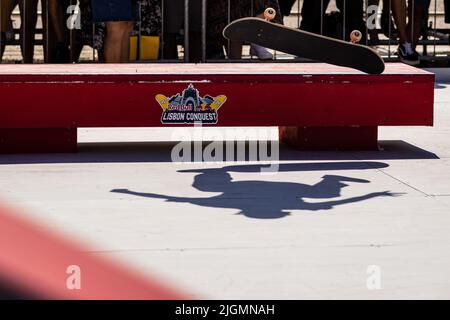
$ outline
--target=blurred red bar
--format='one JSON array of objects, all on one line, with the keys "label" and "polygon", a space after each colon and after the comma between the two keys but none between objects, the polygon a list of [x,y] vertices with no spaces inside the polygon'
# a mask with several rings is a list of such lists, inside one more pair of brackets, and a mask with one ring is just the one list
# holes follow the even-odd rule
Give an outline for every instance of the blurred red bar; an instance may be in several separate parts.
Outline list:
[{"label": "blurred red bar", "polygon": [[[182,294],[158,281],[153,281],[141,275],[137,274],[114,262],[99,258],[80,247],[47,230],[43,227],[26,220],[17,212],[0,205],[0,287],[0,296],[8,299],[8,290],[14,298],[35,299],[45,299],[128,300],[174,300],[187,299],[187,295]],[[79,266],[81,289],[68,289],[67,280],[72,275],[67,273],[68,266]]]}]

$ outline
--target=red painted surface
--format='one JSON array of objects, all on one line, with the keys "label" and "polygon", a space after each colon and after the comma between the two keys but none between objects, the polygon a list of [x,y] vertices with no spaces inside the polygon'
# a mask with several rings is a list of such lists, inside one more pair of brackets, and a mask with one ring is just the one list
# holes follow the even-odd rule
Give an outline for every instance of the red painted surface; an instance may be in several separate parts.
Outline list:
[{"label": "red painted surface", "polygon": [[281,127],[279,130],[280,141],[292,146],[300,150],[377,150],[378,146],[377,139],[378,127],[364,127],[356,126],[354,127]]},{"label": "red painted surface", "polygon": [[[120,265],[107,259],[99,258],[84,248],[47,230],[43,226],[35,224],[26,220],[17,212],[2,205],[0,209],[0,280],[6,281],[14,288],[8,288],[21,293],[25,297],[52,299],[113,299],[153,299],[157,300],[168,299],[186,299],[187,295],[182,294],[159,281],[152,280],[127,269]],[[66,283],[70,274],[65,272],[70,265],[76,265],[80,267],[81,290],[68,290]]]},{"label": "red painted surface", "polygon": [[77,130],[74,128],[67,128],[59,129],[55,128],[33,129],[20,129],[14,128],[12,129],[0,129],[0,153],[20,153],[24,152],[35,153],[43,153],[58,152],[65,153],[77,151]]},{"label": "red painted surface", "polygon": [[266,64],[218,64],[186,65],[174,64],[43,66],[0,66],[0,86],[1,106],[0,128],[66,128],[89,127],[142,127],[175,126],[161,124],[162,109],[154,99],[157,94],[171,96],[181,92],[191,83],[199,90],[201,95],[227,95],[228,101],[220,109],[218,126],[312,126],[316,127],[347,126],[433,125],[433,115],[434,75],[418,69],[398,64],[388,64],[385,73],[381,75],[368,75],[349,69],[322,64],[303,64],[270,63]]}]

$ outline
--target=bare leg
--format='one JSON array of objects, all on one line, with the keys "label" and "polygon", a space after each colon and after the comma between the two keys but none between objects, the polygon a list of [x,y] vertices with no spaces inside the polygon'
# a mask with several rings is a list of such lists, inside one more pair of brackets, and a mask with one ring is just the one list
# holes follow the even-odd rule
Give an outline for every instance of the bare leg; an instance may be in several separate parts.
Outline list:
[{"label": "bare leg", "polygon": [[130,50],[130,37],[134,27],[134,23],[132,22],[128,22],[127,28],[122,40],[122,44],[121,61],[122,62],[124,63],[129,62]]},{"label": "bare leg", "polygon": [[406,14],[407,16],[406,9],[406,1],[404,0],[392,0],[391,2],[392,10],[395,22],[397,26],[398,31],[400,40],[400,43],[411,42],[409,37],[408,36],[406,22]]},{"label": "bare leg", "polygon": [[50,16],[52,26],[54,30],[57,42],[61,43],[65,41],[64,23],[64,16],[62,10],[58,1],[56,0],[48,0],[48,8]]},{"label": "bare leg", "polygon": [[[105,63],[116,63],[127,62],[129,57],[129,49],[130,45],[129,42],[129,38],[131,30],[130,26],[130,22],[120,21],[122,22],[107,22],[107,33],[105,41]],[[127,54],[124,52],[127,51]]]},{"label": "bare leg", "polygon": [[[412,43],[411,32],[410,28],[406,26],[406,0],[392,0],[392,9],[397,26],[398,34],[399,32],[400,43],[397,54],[398,54],[400,60],[404,63],[415,66],[420,64],[419,55],[414,50]],[[412,19],[410,19],[408,23],[412,23]]]}]

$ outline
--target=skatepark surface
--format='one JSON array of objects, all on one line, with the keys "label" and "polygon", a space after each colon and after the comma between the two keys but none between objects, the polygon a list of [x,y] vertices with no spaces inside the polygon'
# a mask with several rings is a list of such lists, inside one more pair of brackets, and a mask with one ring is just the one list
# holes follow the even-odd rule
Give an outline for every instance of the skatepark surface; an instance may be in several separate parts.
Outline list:
[{"label": "skatepark surface", "polygon": [[[170,159],[173,129],[83,129],[79,131],[80,150],[79,154],[23,155],[0,155],[0,198],[10,206],[21,209],[27,217],[48,228],[86,245],[92,255],[116,259],[131,268],[160,279],[196,298],[227,299],[381,299],[450,299],[450,82],[438,79],[435,88],[435,127],[380,128],[381,151],[333,152],[299,152],[280,145],[279,173],[262,175],[259,169],[267,162],[173,163]],[[379,285],[376,289],[369,285],[373,268],[379,271]]]}]

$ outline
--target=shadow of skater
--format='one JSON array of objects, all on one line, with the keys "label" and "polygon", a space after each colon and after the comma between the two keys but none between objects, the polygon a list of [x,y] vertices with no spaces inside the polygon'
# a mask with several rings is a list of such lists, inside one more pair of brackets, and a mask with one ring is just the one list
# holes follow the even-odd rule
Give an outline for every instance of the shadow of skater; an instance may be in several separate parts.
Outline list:
[{"label": "shadow of skater", "polygon": [[244,215],[249,218],[268,219],[282,218],[289,215],[291,210],[305,210],[310,211],[329,210],[336,206],[383,196],[395,196],[399,195],[388,191],[371,193],[360,196],[320,202],[308,202],[303,199],[331,199],[340,197],[342,188],[349,185],[343,182],[362,183],[369,183],[370,181],[356,178],[334,175],[325,175],[320,182],[310,185],[300,183],[265,181],[234,181],[228,171],[224,168],[219,169],[185,170],[180,172],[191,172],[200,173],[194,177],[193,187],[200,191],[207,192],[221,192],[217,196],[200,198],[196,197],[180,197],[150,193],[135,192],[127,189],[115,189],[111,192],[158,199],[164,199],[169,202],[188,203],[206,207],[236,209],[240,210],[239,214]]}]

